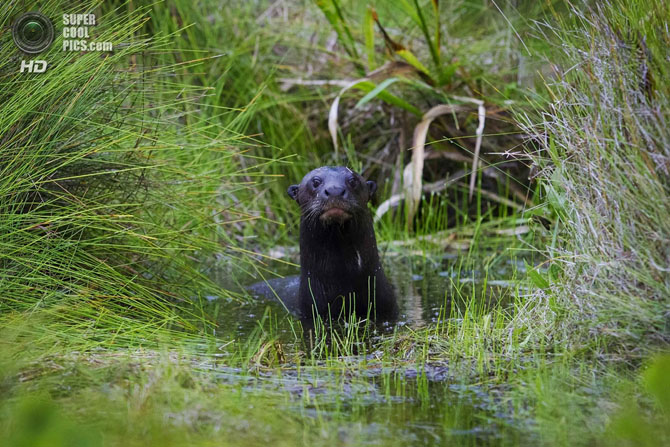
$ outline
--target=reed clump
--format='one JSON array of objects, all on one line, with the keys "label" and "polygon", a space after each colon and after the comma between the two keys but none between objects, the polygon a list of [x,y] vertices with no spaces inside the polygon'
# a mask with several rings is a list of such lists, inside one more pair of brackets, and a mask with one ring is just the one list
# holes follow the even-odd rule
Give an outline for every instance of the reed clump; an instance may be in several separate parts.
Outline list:
[{"label": "reed clump", "polygon": [[526,129],[540,149],[533,154],[546,203],[557,217],[554,242],[547,250],[552,264],[561,270],[550,291],[568,309],[563,323],[584,329],[582,335],[602,337],[597,353],[625,359],[638,357],[670,341],[668,313],[670,306],[670,131],[668,125],[670,98],[668,55],[669,34],[667,24],[670,8],[666,2],[653,2],[608,0],[593,7],[582,3],[569,15],[553,14],[559,26],[546,24],[538,26],[547,41],[557,42],[555,80],[546,85],[552,100],[542,110],[540,124],[527,123]]}]

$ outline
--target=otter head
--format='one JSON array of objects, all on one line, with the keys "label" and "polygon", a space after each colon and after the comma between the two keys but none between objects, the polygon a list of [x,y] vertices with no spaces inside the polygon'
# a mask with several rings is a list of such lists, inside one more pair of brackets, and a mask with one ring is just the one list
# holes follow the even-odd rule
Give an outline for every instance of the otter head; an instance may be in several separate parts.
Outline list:
[{"label": "otter head", "polygon": [[291,185],[288,189],[289,196],[296,200],[301,207],[303,220],[310,223],[318,220],[324,225],[337,224],[341,225],[360,214],[367,211],[367,204],[377,187],[375,181],[367,181],[359,174],[345,167],[332,167],[328,166],[315,169],[304,177],[299,185]]}]

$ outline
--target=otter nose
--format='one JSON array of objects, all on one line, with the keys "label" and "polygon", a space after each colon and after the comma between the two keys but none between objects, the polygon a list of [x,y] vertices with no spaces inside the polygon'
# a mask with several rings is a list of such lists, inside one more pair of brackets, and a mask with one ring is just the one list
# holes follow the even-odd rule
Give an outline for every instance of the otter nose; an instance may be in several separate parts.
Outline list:
[{"label": "otter nose", "polygon": [[328,197],[344,197],[346,193],[346,188],[339,186],[334,185],[330,185],[324,189],[324,194]]}]

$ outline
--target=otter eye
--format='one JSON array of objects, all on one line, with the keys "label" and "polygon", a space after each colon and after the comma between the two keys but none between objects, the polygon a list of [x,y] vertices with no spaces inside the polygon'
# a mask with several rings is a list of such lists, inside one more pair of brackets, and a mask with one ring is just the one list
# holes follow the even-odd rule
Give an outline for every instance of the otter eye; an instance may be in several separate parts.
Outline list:
[{"label": "otter eye", "polygon": [[316,177],[312,179],[312,186],[315,188],[317,188],[322,182],[320,178]]},{"label": "otter eye", "polygon": [[356,188],[359,184],[359,182],[357,178],[353,177],[349,177],[347,181],[348,185],[352,188]]}]

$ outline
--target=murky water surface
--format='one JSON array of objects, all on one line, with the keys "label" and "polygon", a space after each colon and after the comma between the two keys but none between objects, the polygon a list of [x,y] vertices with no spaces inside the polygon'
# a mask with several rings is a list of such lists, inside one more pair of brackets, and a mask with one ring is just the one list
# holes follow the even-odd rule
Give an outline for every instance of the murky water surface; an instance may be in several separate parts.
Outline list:
[{"label": "murky water surface", "polygon": [[[382,336],[373,333],[365,343],[364,354],[341,358],[340,362],[350,362],[353,368],[347,373],[328,367],[328,360],[308,362],[302,365],[284,364],[279,368],[261,368],[255,373],[217,366],[217,362],[203,367],[222,381],[236,385],[248,391],[281,392],[291,397],[286,400],[286,409],[306,417],[342,419],[342,438],[347,439],[347,426],[363,424],[371,440],[379,439],[381,431],[399,441],[404,440],[411,445],[441,445],[454,442],[458,445],[516,445],[533,443],[524,433],[528,422],[521,420],[503,399],[504,385],[471,384],[471,379],[455,373],[445,361],[422,364],[395,362],[393,367],[379,360],[375,345]],[[484,306],[507,305],[519,286],[512,279],[516,272],[523,270],[523,261],[500,260],[486,271],[462,269],[456,256],[445,256],[428,262],[409,259],[399,260],[385,259],[386,272],[397,289],[402,315],[397,325],[412,328],[429,327],[446,318],[456,318],[467,302],[474,297]],[[223,339],[243,341],[257,336],[261,320],[269,314],[273,333],[281,343],[293,350],[308,350],[305,341],[295,336],[297,322],[278,303],[260,300],[247,304],[234,303],[210,297],[208,312],[216,317],[218,324],[217,334]],[[272,268],[284,275],[297,274],[297,270],[278,265]],[[221,282],[226,283],[227,276],[222,273]]]}]

